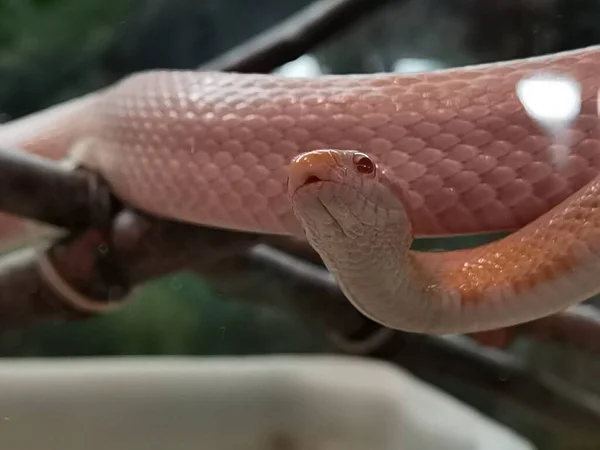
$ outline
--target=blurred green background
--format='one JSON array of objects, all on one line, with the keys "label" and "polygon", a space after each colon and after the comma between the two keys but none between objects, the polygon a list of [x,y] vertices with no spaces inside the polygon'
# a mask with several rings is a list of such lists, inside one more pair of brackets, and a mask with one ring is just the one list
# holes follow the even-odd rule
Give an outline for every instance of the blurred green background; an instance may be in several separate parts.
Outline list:
[{"label": "blurred green background", "polygon": [[[242,9],[254,10],[260,2],[181,1],[143,0],[108,1],[90,0],[1,0],[0,8],[0,118],[4,121],[21,116],[112,83],[133,71],[156,67],[177,68],[192,68],[280,20],[307,3],[302,1],[290,2],[282,7],[272,6],[270,13],[248,14],[243,21],[246,25],[237,28],[227,23],[229,17]],[[125,355],[154,354],[200,354],[205,355],[316,351],[326,346],[323,336],[314,330],[307,330],[304,323],[292,315],[270,307],[229,300],[214,293],[201,278],[187,274],[180,274],[149,284],[131,305],[118,313],[81,322],[45,324],[24,330],[11,331],[0,337],[0,354],[7,356]]]}]

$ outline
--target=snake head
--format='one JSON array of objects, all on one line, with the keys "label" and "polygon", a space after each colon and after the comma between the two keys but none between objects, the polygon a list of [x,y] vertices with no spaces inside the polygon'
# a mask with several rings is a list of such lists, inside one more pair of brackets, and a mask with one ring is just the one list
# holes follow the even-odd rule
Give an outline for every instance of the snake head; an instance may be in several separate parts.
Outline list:
[{"label": "snake head", "polygon": [[294,158],[289,166],[288,191],[295,214],[301,224],[310,243],[326,246],[328,241],[341,239],[352,240],[371,237],[377,233],[386,233],[391,230],[411,235],[410,224],[406,210],[405,192],[398,180],[390,176],[383,166],[379,165],[371,156],[357,150],[316,150],[301,154]]}]

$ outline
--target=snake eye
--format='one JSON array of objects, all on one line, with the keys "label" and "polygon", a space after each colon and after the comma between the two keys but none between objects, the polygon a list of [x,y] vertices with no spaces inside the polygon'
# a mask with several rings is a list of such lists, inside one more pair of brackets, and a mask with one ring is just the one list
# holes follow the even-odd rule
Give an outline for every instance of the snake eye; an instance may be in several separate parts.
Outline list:
[{"label": "snake eye", "polygon": [[353,162],[358,173],[365,175],[369,175],[375,173],[375,165],[373,161],[367,155],[360,153],[356,153],[353,157]]}]

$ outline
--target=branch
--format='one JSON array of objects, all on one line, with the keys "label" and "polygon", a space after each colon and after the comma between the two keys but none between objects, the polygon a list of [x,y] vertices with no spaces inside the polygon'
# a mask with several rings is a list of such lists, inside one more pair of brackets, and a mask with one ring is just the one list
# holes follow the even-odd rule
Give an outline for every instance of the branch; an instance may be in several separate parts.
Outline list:
[{"label": "branch", "polygon": [[[43,222],[73,231],[85,229],[98,219],[98,205],[102,203],[101,214],[114,213],[117,207],[105,191],[96,192],[94,181],[84,174],[71,168],[56,165],[40,157],[15,150],[0,149],[0,190],[3,194],[0,200],[0,211]],[[315,46],[352,25],[376,8],[392,1],[390,0],[319,0],[298,12],[287,20],[228,52],[220,57],[200,67],[204,70],[259,72],[267,73],[309,51]]]},{"label": "branch", "polygon": [[74,233],[55,243],[47,249],[17,251],[0,260],[0,331],[48,320],[69,320],[73,318],[85,318],[95,314],[108,312],[118,308],[134,297],[131,293],[146,282],[168,274],[189,270],[201,271],[222,259],[246,250],[250,245],[258,240],[258,235],[235,233],[225,230],[205,228],[157,219],[129,210],[123,210],[116,216],[108,227],[100,229],[89,229],[79,233]]},{"label": "branch", "polygon": [[[296,259],[286,254],[259,244],[241,256],[223,260],[219,264],[208,267],[203,273],[218,291],[238,299],[261,303],[268,299],[278,299],[276,305],[299,312],[335,331],[333,342],[338,342],[338,351],[392,361],[405,367],[422,378],[432,381],[440,376],[471,385],[531,410],[538,415],[561,424],[595,432],[600,424],[600,400],[569,386],[555,377],[544,374],[531,373],[526,367],[511,357],[464,340],[398,332],[385,329],[361,315],[346,299],[329,273],[316,265]],[[231,283],[233,277],[237,282]]]},{"label": "branch", "polygon": [[[54,255],[53,264],[46,264],[45,277],[39,269],[40,253],[26,251],[18,253],[0,264],[0,308],[3,312],[1,328],[16,326],[48,318],[48,309],[40,305],[62,305],[52,309],[51,317],[69,318],[75,305],[65,306],[65,296],[74,297],[78,293],[95,296],[98,301],[107,301],[114,291],[111,280],[105,280],[98,272],[100,259],[95,245],[102,245],[115,251],[112,241],[119,242],[119,234],[111,236],[109,228],[110,221],[123,205],[107,194],[107,187],[96,183],[91,174],[66,168],[33,155],[3,150],[0,154],[0,190],[3,194],[0,200],[0,211],[64,228],[74,233],[65,240],[56,244],[50,253]],[[243,45],[209,65],[212,70],[245,70],[255,72],[269,72],[280,65],[290,61],[340,30],[349,26],[375,5],[386,3],[381,0],[322,0],[305,9],[280,26],[275,27],[260,35],[249,45]],[[134,285],[154,276],[158,276],[189,266],[191,256],[179,243],[173,242],[174,236],[180,237],[187,244],[194,241],[200,258],[211,252],[218,255],[233,245],[243,249],[249,238],[239,233],[220,231],[221,242],[227,242],[225,246],[205,252],[206,244],[213,242],[213,231],[200,228],[170,230],[177,225],[133,214],[133,221],[144,222],[147,226],[130,232],[130,236],[141,233],[145,235],[147,247],[141,251],[136,245],[138,259],[122,261],[119,267],[129,267],[129,282]],[[51,283],[48,278],[48,271],[54,264],[57,270]],[[22,289],[26,285],[40,287],[31,291]],[[71,283],[76,292],[66,292]],[[55,283],[62,285],[62,291],[58,293]],[[165,253],[155,253],[160,247]]]},{"label": "branch", "polygon": [[571,308],[563,312],[508,328],[475,333],[471,335],[476,341],[488,346],[503,348],[508,346],[519,337],[524,337],[536,340],[562,344],[594,354],[600,354],[600,312],[597,307],[583,304]]},{"label": "branch", "polygon": [[391,0],[320,0],[311,4],[286,20],[245,43],[200,66],[199,70],[207,70],[268,73],[280,66],[303,55],[322,43],[364,18],[367,13],[372,13],[379,7],[391,2]]},{"label": "branch", "polygon": [[572,386],[550,374],[532,370],[515,358],[499,352],[482,348],[473,343],[466,342],[462,339],[437,339],[431,336],[412,336],[404,343],[398,340],[394,352],[394,344],[390,342],[389,358],[404,366],[419,377],[436,384],[452,378],[456,381],[475,389],[490,393],[496,398],[515,404],[534,413],[539,417],[552,421],[558,426],[588,432],[597,437],[600,423],[600,399],[592,393]]},{"label": "branch", "polygon": [[0,210],[13,215],[76,231],[96,225],[99,218],[114,213],[110,191],[91,174],[68,167],[42,157],[17,150],[0,149]]}]

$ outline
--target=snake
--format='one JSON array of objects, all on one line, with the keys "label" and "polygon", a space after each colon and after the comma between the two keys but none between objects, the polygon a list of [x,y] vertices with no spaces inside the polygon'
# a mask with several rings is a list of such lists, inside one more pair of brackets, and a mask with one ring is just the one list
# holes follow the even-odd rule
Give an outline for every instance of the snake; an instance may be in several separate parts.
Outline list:
[{"label": "snake", "polygon": [[[131,74],[107,87],[0,125],[0,145],[56,160],[69,160],[102,176],[117,197],[131,207],[165,219],[253,233],[294,236],[309,242],[335,277],[348,300],[365,315],[388,328],[425,333],[469,333],[505,327],[554,314],[599,292],[600,244],[600,123],[598,119],[598,89],[600,85],[600,45],[526,58],[414,73],[331,74],[310,78],[297,78],[273,74],[154,69]],[[557,141],[528,112],[516,92],[519,81],[543,73],[571,77],[581,88],[581,109],[568,128],[568,150],[564,164],[556,165],[551,156]],[[507,232],[508,236],[478,247],[438,252],[418,252],[410,247],[416,238]]]}]

